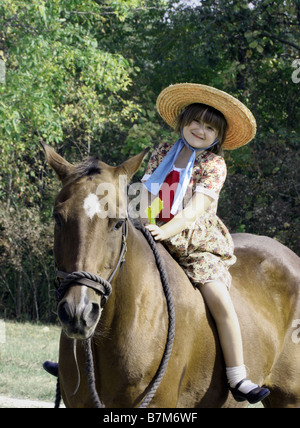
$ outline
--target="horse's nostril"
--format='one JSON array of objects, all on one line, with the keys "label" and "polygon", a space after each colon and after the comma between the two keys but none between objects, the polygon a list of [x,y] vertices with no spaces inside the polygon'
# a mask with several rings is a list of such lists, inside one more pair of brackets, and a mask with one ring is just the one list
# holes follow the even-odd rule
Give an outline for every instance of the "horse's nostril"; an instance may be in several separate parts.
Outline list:
[{"label": "horse's nostril", "polygon": [[67,324],[70,320],[70,314],[68,310],[68,306],[67,302],[61,302],[58,307],[58,316],[60,320],[63,324]]},{"label": "horse's nostril", "polygon": [[97,320],[98,316],[99,316],[100,308],[98,304],[96,303],[92,303],[92,308],[90,314],[90,316],[93,321]]}]

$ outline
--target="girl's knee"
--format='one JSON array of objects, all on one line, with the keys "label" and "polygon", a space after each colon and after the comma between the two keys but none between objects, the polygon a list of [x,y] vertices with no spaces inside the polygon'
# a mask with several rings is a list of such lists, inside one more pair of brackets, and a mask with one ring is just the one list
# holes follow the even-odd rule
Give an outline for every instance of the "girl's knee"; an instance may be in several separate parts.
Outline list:
[{"label": "girl's knee", "polygon": [[204,299],[210,311],[215,319],[223,319],[236,313],[235,312],[229,292],[225,284],[220,281],[216,281],[212,282],[206,282],[200,289]]}]

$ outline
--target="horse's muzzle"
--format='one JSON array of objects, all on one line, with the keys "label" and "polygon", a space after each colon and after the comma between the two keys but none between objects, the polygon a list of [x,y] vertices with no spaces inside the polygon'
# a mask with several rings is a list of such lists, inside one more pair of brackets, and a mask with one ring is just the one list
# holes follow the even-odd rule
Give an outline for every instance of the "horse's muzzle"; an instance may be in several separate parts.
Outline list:
[{"label": "horse's muzzle", "polygon": [[63,328],[68,337],[75,339],[86,339],[92,336],[94,332],[102,311],[100,304],[94,301],[92,302],[88,301],[83,304],[81,303],[76,305],[73,299],[63,298],[58,305],[57,309],[59,318]]}]

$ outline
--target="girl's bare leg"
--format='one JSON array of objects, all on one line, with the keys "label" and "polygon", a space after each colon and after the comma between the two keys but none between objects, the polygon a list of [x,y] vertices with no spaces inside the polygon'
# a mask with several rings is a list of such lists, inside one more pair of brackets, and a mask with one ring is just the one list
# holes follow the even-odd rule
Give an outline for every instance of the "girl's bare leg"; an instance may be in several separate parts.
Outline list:
[{"label": "girl's bare leg", "polygon": [[239,366],[244,364],[243,351],[243,346],[241,332],[239,322],[228,290],[225,284],[218,281],[208,282],[201,286],[200,290],[209,309],[216,323],[220,341],[225,361],[226,367],[232,367]]},{"label": "girl's bare leg", "polygon": [[216,323],[222,349],[226,366],[226,372],[229,384],[234,397],[238,401],[242,401],[247,400],[253,403],[260,401],[269,395],[270,391],[266,388],[262,388],[246,379],[246,368],[244,364],[242,336],[238,319],[228,290],[225,284],[220,281],[206,282],[200,289],[207,305]]}]

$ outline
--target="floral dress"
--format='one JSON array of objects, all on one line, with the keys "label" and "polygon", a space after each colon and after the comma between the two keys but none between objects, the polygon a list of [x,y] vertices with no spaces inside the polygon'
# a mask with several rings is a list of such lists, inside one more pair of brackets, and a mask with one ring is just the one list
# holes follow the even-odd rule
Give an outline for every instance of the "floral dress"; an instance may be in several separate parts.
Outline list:
[{"label": "floral dress", "polygon": [[[229,289],[231,282],[231,276],[228,269],[235,263],[236,259],[234,255],[234,246],[230,233],[226,227],[216,214],[219,195],[226,178],[227,170],[225,162],[222,157],[208,151],[204,151],[197,155],[195,161],[191,180],[183,200],[183,208],[187,205],[195,192],[200,192],[210,197],[214,200],[202,216],[197,219],[194,223],[180,233],[165,240],[163,242],[171,254],[181,266],[193,284],[198,287],[207,282],[212,281],[222,281]],[[171,148],[172,144],[164,143],[156,148],[152,154],[149,163],[142,181],[146,181],[161,162]],[[164,224],[158,221],[158,225]]]}]

